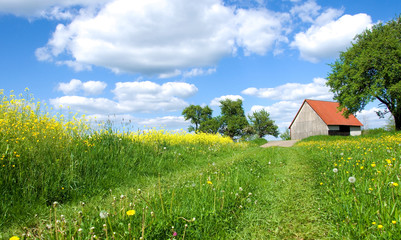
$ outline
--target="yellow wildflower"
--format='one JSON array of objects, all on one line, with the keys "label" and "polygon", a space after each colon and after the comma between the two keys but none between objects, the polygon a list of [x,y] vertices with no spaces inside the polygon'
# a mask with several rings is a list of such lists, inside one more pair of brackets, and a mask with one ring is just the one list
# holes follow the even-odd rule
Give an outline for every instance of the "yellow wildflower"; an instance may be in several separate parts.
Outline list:
[{"label": "yellow wildflower", "polygon": [[14,236],[9,239],[10,240],[19,240],[20,238],[16,236]]},{"label": "yellow wildflower", "polygon": [[378,225],[378,229],[382,229],[383,227],[383,225]]},{"label": "yellow wildflower", "polygon": [[131,216],[135,215],[136,211],[134,210],[129,210],[125,213],[129,216]]},{"label": "yellow wildflower", "polygon": [[377,165],[374,163],[372,163],[371,166],[374,167]]},{"label": "yellow wildflower", "polygon": [[207,185],[208,184],[212,185],[212,182],[211,181],[207,181]]},{"label": "yellow wildflower", "polygon": [[393,219],[392,224],[396,224],[396,221],[394,220]]}]

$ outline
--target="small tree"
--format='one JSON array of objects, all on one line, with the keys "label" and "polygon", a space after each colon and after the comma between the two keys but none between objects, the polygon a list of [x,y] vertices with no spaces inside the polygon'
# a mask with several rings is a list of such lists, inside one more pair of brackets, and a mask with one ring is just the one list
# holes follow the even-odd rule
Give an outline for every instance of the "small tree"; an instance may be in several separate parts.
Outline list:
[{"label": "small tree", "polygon": [[283,140],[291,140],[291,137],[289,129],[286,129],[286,131],[280,134],[280,138]]},{"label": "small tree", "polygon": [[201,122],[199,130],[200,132],[209,133],[215,134],[215,133],[219,132],[220,129],[222,124],[221,121],[221,117],[216,117],[209,119],[205,121]]},{"label": "small tree", "polygon": [[206,106],[202,108],[201,106],[197,105],[190,105],[183,110],[182,115],[184,115],[186,121],[187,120],[191,120],[191,123],[195,124],[195,128],[194,126],[190,126],[188,129],[190,132],[193,131],[197,132],[199,128],[202,123],[211,119],[212,119],[212,110],[210,107]]},{"label": "small tree", "polygon": [[257,112],[253,112],[250,116],[249,114],[248,117],[252,127],[260,138],[264,137],[266,135],[271,135],[276,137],[280,136],[279,135],[278,127],[272,119],[270,119],[270,114],[265,110],[263,109]]},{"label": "small tree", "polygon": [[340,109],[344,109],[344,115],[347,116],[351,113],[355,113],[361,110],[370,102],[376,99],[387,109],[377,112],[379,117],[383,118],[386,113],[390,112],[394,118],[396,130],[401,130],[401,42],[401,15],[398,18],[385,24],[380,23],[365,31],[355,37],[355,41],[347,51],[341,53],[339,59],[333,64],[331,64],[331,73],[329,74],[327,84],[331,89],[334,94],[334,99],[338,101],[340,105]]},{"label": "small tree", "polygon": [[249,124],[245,116],[244,110],[242,106],[242,100],[239,99],[235,101],[227,99],[220,101],[221,105],[221,118],[222,122],[220,132],[232,138],[236,136],[243,137],[243,129],[249,125]]}]

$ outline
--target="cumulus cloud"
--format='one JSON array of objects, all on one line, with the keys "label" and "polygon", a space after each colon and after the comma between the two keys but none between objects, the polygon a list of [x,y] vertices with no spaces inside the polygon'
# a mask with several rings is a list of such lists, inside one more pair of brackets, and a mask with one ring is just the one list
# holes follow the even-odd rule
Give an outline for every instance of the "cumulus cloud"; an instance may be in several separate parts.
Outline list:
[{"label": "cumulus cloud", "polygon": [[149,128],[153,128],[153,127],[157,128],[176,129],[184,128],[188,128],[191,123],[190,122],[185,120],[186,119],[182,116],[163,116],[165,117],[160,117],[148,119],[144,119],[137,121],[138,125],[143,126]]},{"label": "cumulus cloud", "polygon": [[184,78],[197,77],[195,76],[207,75],[214,74],[212,73],[216,72],[216,68],[210,68],[205,70],[200,68],[194,68],[189,71],[184,72],[183,75]]},{"label": "cumulus cloud", "polygon": [[211,101],[210,106],[219,106],[221,105],[220,102],[221,101],[228,99],[235,101],[239,99],[243,101],[244,100],[242,96],[238,95],[226,95],[224,96],[220,96],[222,97],[215,98]]},{"label": "cumulus cloud", "polygon": [[[370,16],[366,14],[344,15],[337,20],[330,20],[331,17],[338,15],[336,12],[326,12],[327,16],[322,16],[319,20],[318,18],[319,23],[311,26],[307,31],[296,34],[295,39],[290,45],[294,48],[297,48],[300,52],[301,58],[311,62],[317,62],[324,58],[337,57],[340,51],[344,51],[351,43],[356,34],[360,33],[366,29],[372,26],[372,21]],[[319,25],[323,23],[326,24]]]},{"label": "cumulus cloud", "polygon": [[275,100],[279,100],[288,101],[309,99],[322,100],[332,100],[333,94],[329,91],[329,87],[326,86],[326,79],[320,78],[314,78],[312,83],[305,84],[297,83],[289,83],[273,88],[247,88],[240,93],[247,95],[254,96],[261,98],[266,98]]},{"label": "cumulus cloud", "polygon": [[159,129],[161,128],[175,130],[179,130],[182,128],[187,128],[190,124],[190,122],[185,120],[184,116],[167,116],[152,118],[142,118],[136,117],[130,114],[115,114],[111,115],[101,114],[92,114],[85,117],[93,123],[98,123],[110,121],[114,124],[112,125],[117,127],[121,126],[125,128],[123,129],[129,130],[146,129],[155,128]]},{"label": "cumulus cloud", "polygon": [[[188,104],[184,99],[194,95],[198,90],[195,85],[181,82],[170,82],[160,85],[156,83],[148,81],[136,82],[118,82],[112,91],[115,100],[111,100],[106,98],[92,98],[77,96],[65,96],[49,100],[51,104],[56,107],[60,106],[69,107],[74,110],[91,114],[99,113],[104,114],[144,113],[155,112],[175,111],[184,109]],[[87,92],[95,92],[103,86],[93,81],[82,83],[78,80],[72,80],[71,82],[59,86],[59,89],[68,93],[75,93],[77,90],[82,89]]]},{"label": "cumulus cloud", "polygon": [[291,14],[297,16],[304,22],[308,22],[312,23],[314,22],[314,18],[318,16],[321,8],[314,0],[309,0],[301,5],[297,5],[293,7],[290,11]]},{"label": "cumulus cloud", "polygon": [[252,9],[248,10],[242,9],[238,9],[237,14],[236,20],[238,27],[238,44],[244,48],[244,53],[246,56],[255,53],[263,55],[273,46],[275,42],[283,41],[284,42],[289,40],[285,37],[280,35],[283,30],[282,23],[289,20],[289,15],[287,14],[277,13],[271,12],[265,9]]},{"label": "cumulus cloud", "polygon": [[34,0],[36,1],[28,0],[2,0],[0,3],[0,13],[7,14],[13,14],[17,16],[32,17],[44,17],[52,19],[70,19],[76,14],[72,13],[76,10],[68,9],[75,6],[88,7],[98,7],[113,0]]},{"label": "cumulus cloud", "polygon": [[299,108],[300,108],[303,101],[302,100],[299,100],[295,101],[280,101],[268,106],[255,105],[251,107],[249,114],[263,110],[263,109],[269,113],[272,120],[273,120],[277,123],[280,128],[288,128]]},{"label": "cumulus cloud", "polygon": [[[236,9],[218,0],[193,1],[179,0],[150,0],[146,1],[114,0],[103,7],[94,15],[83,12],[68,24],[59,24],[47,44],[36,51],[38,60],[54,61],[61,57],[70,56],[70,61],[85,65],[93,65],[105,67],[117,72],[132,72],[152,75],[157,74],[180,74],[180,69],[209,67],[215,65],[222,57],[235,53],[238,48],[243,48],[246,55],[254,53],[263,55],[272,48],[276,42],[286,41],[286,37],[282,34],[289,19],[289,14],[275,13],[262,8],[254,9]],[[161,75],[162,78],[170,75]]]},{"label": "cumulus cloud", "polygon": [[365,129],[369,129],[383,127],[385,124],[386,126],[387,119],[385,118],[380,119],[376,113],[376,112],[384,110],[376,107],[373,107],[369,109],[365,109],[355,114],[359,121],[364,125],[363,128]]},{"label": "cumulus cloud", "polygon": [[82,91],[87,95],[98,95],[102,93],[103,91],[107,86],[108,85],[104,82],[98,81],[91,81],[83,82],[77,79],[73,79],[68,83],[59,83],[57,90],[61,91],[62,92],[66,95],[76,94],[77,93],[81,91]]}]

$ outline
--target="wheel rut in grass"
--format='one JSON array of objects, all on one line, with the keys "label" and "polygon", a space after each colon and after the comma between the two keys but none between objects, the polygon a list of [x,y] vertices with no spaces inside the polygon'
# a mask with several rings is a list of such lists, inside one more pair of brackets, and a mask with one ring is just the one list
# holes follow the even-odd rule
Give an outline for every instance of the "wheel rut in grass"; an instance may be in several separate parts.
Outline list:
[{"label": "wheel rut in grass", "polygon": [[319,207],[319,200],[316,190],[317,183],[313,178],[313,170],[301,149],[296,147],[290,148],[280,148],[274,147],[263,150],[266,163],[270,173],[260,179],[257,195],[260,200],[258,205],[244,216],[244,225],[247,225],[237,237],[244,239],[328,239],[327,236],[329,229],[322,217]]}]

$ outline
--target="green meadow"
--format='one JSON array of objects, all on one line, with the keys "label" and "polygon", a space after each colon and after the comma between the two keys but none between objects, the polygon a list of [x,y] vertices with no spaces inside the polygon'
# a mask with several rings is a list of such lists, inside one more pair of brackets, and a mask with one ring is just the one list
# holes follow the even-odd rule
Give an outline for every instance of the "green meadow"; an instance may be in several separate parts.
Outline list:
[{"label": "green meadow", "polygon": [[229,239],[394,239],[401,235],[400,191],[401,134],[394,132],[380,132],[357,137],[337,137],[321,136],[308,138],[289,148],[260,148],[263,140],[235,143],[223,136],[203,134],[189,134],[159,130],[143,132],[120,132],[110,126],[94,126],[82,118],[76,119],[72,113],[52,115],[41,105],[28,98],[1,95],[0,110],[0,239]]}]

